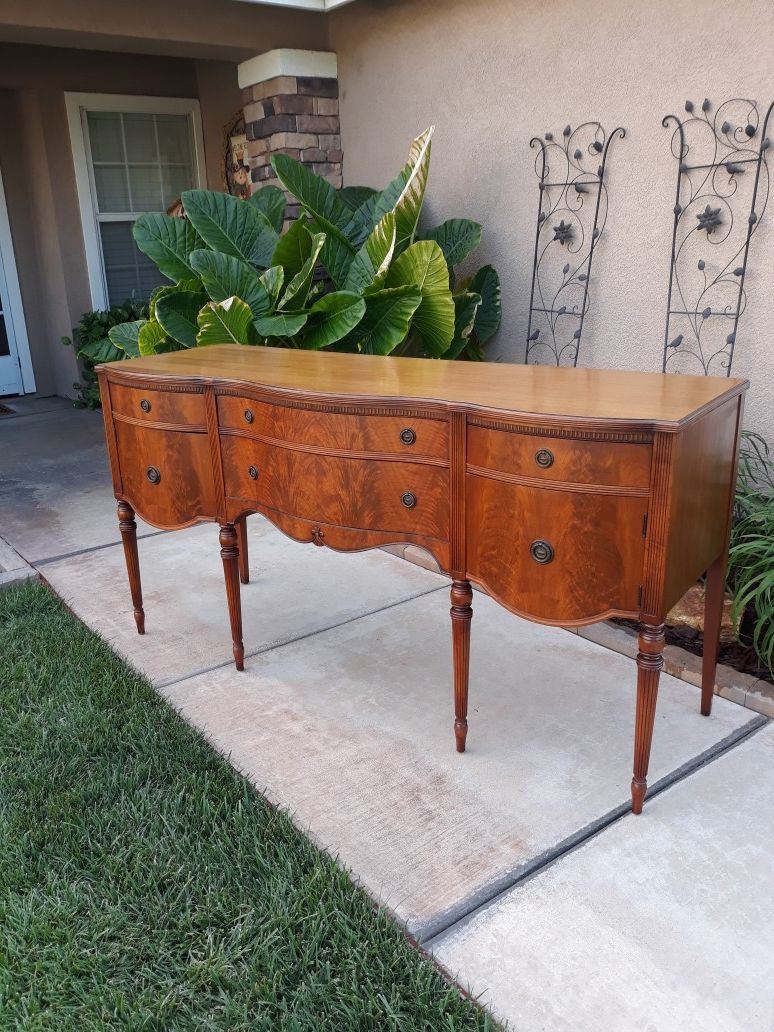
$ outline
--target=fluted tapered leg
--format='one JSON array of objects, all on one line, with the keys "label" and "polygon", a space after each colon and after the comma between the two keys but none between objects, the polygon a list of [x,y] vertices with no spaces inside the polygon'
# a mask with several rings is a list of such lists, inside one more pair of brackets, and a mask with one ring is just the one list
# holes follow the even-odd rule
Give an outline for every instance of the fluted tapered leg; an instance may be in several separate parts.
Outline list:
[{"label": "fluted tapered leg", "polygon": [[239,568],[239,553],[236,529],[233,524],[225,524],[220,527],[219,538],[224,569],[225,581],[232,635],[233,653],[236,667],[239,671],[244,669],[244,648],[242,638],[242,625]]},{"label": "fluted tapered leg", "polygon": [[137,631],[141,635],[145,633],[145,617],[143,605],[138,551],[137,544],[135,512],[127,502],[120,501],[117,509],[119,521],[119,527],[122,539]]},{"label": "fluted tapered leg", "polygon": [[650,625],[642,624],[640,628],[637,662],[638,671],[633,780],[631,784],[632,811],[635,815],[641,813],[647,789],[647,778],[660,674],[663,665],[664,625]]},{"label": "fluted tapered leg", "polygon": [[452,582],[450,615],[452,620],[455,716],[454,727],[457,752],[464,752],[466,744],[469,671],[470,641],[470,631],[472,616],[472,590],[469,580],[458,581]]},{"label": "fluted tapered leg", "polygon": [[242,584],[249,584],[249,578],[248,540],[247,535],[246,517],[242,516],[235,524],[239,554],[239,569],[240,579]]},{"label": "fluted tapered leg", "polygon": [[723,553],[708,569],[706,575],[703,654],[702,672],[701,715],[710,716],[714,691],[718,651],[724,600],[726,565],[726,557]]}]

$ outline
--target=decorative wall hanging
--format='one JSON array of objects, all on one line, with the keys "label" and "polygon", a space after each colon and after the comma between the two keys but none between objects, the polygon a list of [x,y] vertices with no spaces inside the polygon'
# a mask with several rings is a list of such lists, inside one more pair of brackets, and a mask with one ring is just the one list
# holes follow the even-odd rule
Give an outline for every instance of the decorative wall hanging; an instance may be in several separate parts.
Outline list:
[{"label": "decorative wall hanging", "polygon": [[747,303],[745,285],[751,238],[759,226],[767,204],[769,192],[768,154],[771,144],[766,132],[774,104],[769,107],[761,125],[756,102],[742,98],[725,101],[712,115],[713,105],[705,98],[698,111],[691,101],[685,103],[686,118],[668,114],[662,121],[663,127],[675,126],[670,147],[678,162],[663,360],[663,371],[712,375],[730,375],[739,321]]},{"label": "decorative wall hanging", "polygon": [[250,170],[248,162],[246,129],[243,111],[238,111],[224,128],[223,175],[223,180],[225,191],[233,195],[244,199],[249,198],[251,186]]},{"label": "decorative wall hanging", "polygon": [[536,231],[525,362],[533,364],[577,365],[584,322],[589,306],[589,283],[593,257],[605,224],[607,213],[607,191],[604,180],[609,147],[616,135],[625,136],[625,130],[618,126],[608,138],[600,122],[585,122],[574,130],[568,124],[558,140],[551,132],[530,141],[530,146],[539,148],[534,167],[539,179],[539,211]]}]

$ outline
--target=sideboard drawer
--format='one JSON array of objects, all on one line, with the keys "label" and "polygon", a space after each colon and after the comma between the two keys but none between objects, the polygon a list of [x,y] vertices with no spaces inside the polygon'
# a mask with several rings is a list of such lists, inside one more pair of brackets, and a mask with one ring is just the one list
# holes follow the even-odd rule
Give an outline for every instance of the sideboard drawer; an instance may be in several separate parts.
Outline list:
[{"label": "sideboard drawer", "polygon": [[150,423],[157,423],[186,426],[205,427],[206,421],[204,396],[202,393],[167,391],[110,383],[110,399],[113,412],[119,416],[124,416]]},{"label": "sideboard drawer", "polygon": [[643,522],[648,500],[642,497],[555,490],[510,483],[468,474],[466,479],[468,554],[468,575],[509,607],[526,616],[558,624],[579,623],[614,612],[635,612],[638,608],[644,556]]},{"label": "sideboard drawer", "polygon": [[446,468],[417,463],[356,459],[310,453],[234,436],[221,435],[221,445],[226,496],[251,501],[299,518],[347,527],[378,531],[416,534],[445,540],[448,536],[449,514],[449,476]]},{"label": "sideboard drawer", "polygon": [[336,413],[270,404],[221,394],[217,400],[220,427],[238,429],[252,435],[327,449],[404,455],[409,460],[414,456],[433,457],[448,461],[448,425],[445,420],[408,416]]},{"label": "sideboard drawer", "polygon": [[650,477],[651,447],[649,443],[626,443],[541,436],[469,425],[467,440],[467,461],[469,466],[532,478],[591,485],[628,487],[647,489]]},{"label": "sideboard drawer", "polygon": [[162,528],[180,527],[201,518],[214,518],[217,512],[211,457],[207,435],[203,433],[179,432],[115,421],[115,429],[122,493],[143,519]]}]

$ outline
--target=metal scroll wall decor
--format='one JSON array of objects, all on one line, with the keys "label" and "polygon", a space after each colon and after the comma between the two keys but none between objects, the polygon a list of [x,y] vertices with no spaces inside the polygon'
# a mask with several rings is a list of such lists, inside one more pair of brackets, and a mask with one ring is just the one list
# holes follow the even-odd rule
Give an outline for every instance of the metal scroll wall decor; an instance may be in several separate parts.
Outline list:
[{"label": "metal scroll wall decor", "polygon": [[589,283],[594,253],[604,228],[607,214],[607,191],[604,180],[609,147],[616,135],[625,136],[625,130],[618,126],[608,138],[600,122],[590,121],[576,127],[566,126],[558,140],[552,133],[546,133],[544,139],[532,138],[530,146],[538,149],[535,166],[539,181],[539,211],[536,232],[525,362],[533,364],[577,365],[585,317],[589,308]]},{"label": "metal scroll wall decor", "polygon": [[707,98],[698,108],[689,100],[685,105],[686,116],[667,115],[662,122],[665,128],[675,125],[670,147],[678,163],[663,361],[663,371],[709,375],[730,375],[740,318],[748,301],[745,287],[751,239],[761,222],[769,198],[769,141],[767,130],[774,103],[761,121],[756,103],[747,99],[730,99],[715,110]]}]

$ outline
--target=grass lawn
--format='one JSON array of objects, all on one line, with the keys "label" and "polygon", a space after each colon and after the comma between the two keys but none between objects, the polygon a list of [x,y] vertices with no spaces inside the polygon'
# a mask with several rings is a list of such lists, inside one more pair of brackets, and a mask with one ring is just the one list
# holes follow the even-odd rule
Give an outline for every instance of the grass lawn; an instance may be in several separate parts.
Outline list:
[{"label": "grass lawn", "polygon": [[343,872],[258,795],[121,660],[39,584],[30,583],[0,595],[0,1026],[4,1030],[239,1030],[494,1029],[492,1021],[448,984]]}]

